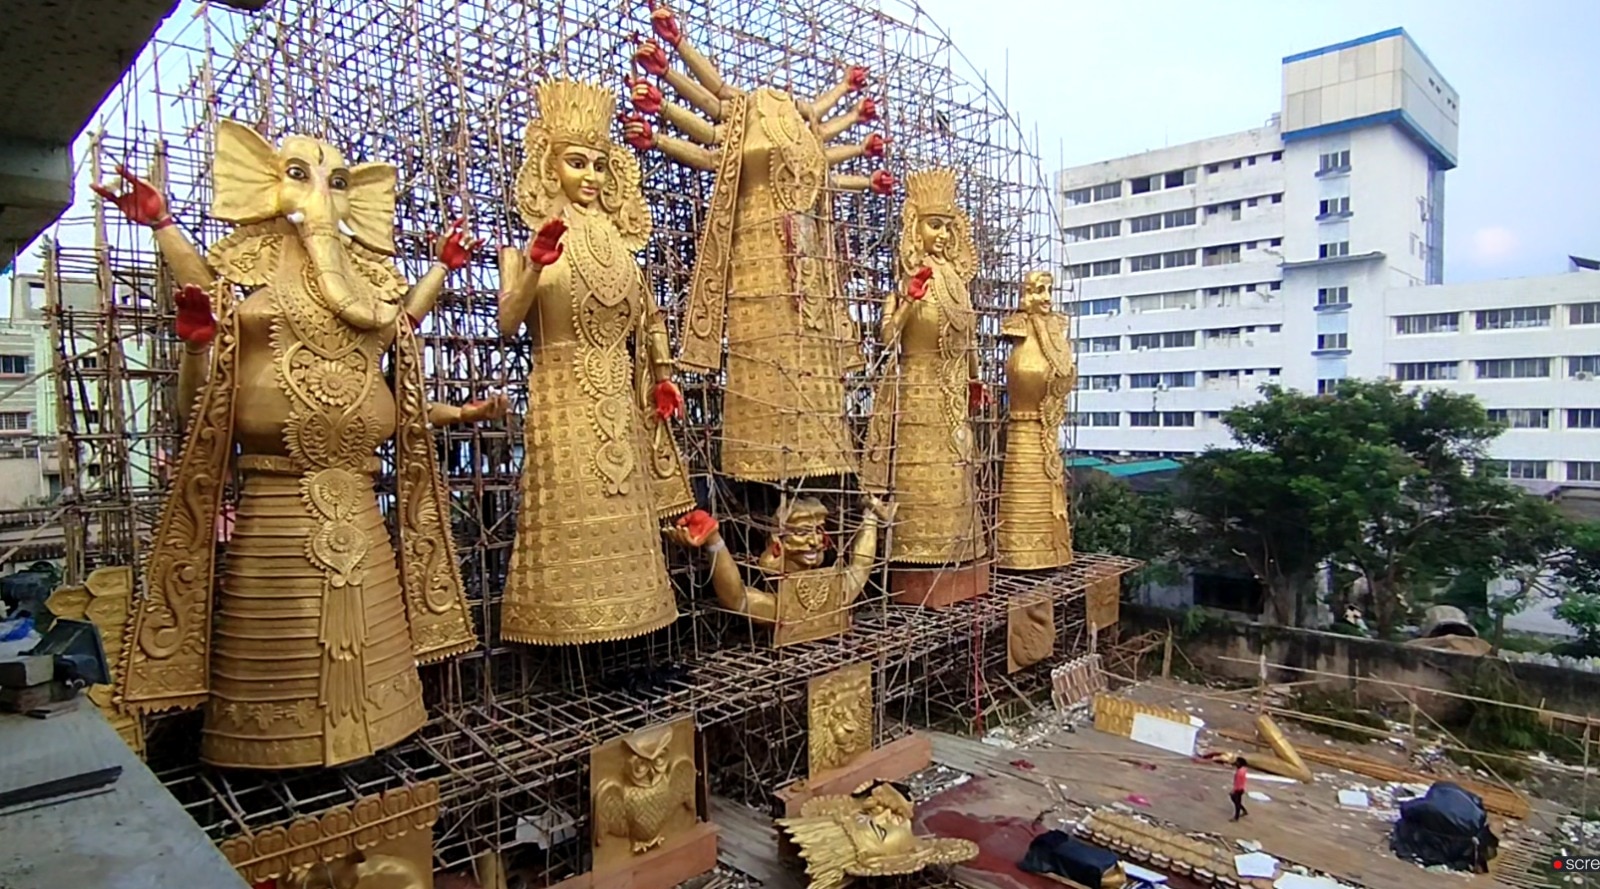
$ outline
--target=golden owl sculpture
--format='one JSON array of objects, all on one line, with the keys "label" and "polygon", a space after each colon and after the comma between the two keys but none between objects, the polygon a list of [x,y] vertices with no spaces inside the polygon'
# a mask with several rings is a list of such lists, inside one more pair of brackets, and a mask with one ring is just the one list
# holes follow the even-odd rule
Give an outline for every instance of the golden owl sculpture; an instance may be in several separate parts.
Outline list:
[{"label": "golden owl sculpture", "polygon": [[[636,855],[658,848],[686,821],[692,826],[695,818],[696,771],[692,760],[675,741],[678,723],[639,732],[622,739],[623,761],[620,776],[600,778],[594,792],[594,835],[597,848],[610,836],[626,840],[631,854]],[[601,856],[597,850],[595,870],[602,870]]]},{"label": "golden owl sculpture", "polygon": [[852,795],[818,797],[804,803],[800,817],[778,819],[776,823],[792,837],[806,863],[811,889],[838,889],[851,877],[875,877],[912,874],[933,866],[945,866],[971,860],[979,854],[978,845],[968,840],[917,836],[912,830],[914,807],[910,800],[891,784],[869,782]]}]

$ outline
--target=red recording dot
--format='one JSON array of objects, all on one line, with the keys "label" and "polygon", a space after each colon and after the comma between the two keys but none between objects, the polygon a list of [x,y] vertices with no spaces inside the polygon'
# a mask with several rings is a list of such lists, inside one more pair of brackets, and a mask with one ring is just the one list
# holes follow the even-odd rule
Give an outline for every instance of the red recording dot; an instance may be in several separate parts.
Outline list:
[{"label": "red recording dot", "polygon": [[1553,869],[1560,870],[1562,867],[1562,861],[1558,859],[1553,861]]}]

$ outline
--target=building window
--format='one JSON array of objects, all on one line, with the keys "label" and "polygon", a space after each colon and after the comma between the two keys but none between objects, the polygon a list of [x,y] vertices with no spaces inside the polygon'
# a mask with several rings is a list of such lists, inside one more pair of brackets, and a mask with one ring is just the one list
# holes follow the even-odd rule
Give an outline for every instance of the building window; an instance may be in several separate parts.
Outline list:
[{"label": "building window", "polygon": [[1085,188],[1075,189],[1064,192],[1064,202],[1069,206],[1074,206],[1091,203],[1093,199],[1093,188]]},{"label": "building window", "polygon": [[1547,327],[1551,326],[1553,306],[1536,306],[1485,310],[1476,311],[1476,329],[1481,330],[1496,330],[1519,329]]},{"label": "building window", "polygon": [[30,355],[0,355],[0,375],[25,375],[29,373]]},{"label": "building window", "polygon": [[1167,411],[1161,413],[1161,426],[1166,427],[1195,427],[1195,417],[1193,411]]},{"label": "building window", "polygon": [[1161,269],[1160,253],[1129,257],[1129,272],[1134,273]]},{"label": "building window", "polygon": [[1096,239],[1112,238],[1120,236],[1120,220],[1113,220],[1106,222],[1098,223],[1093,226],[1092,238]]},{"label": "building window", "polygon": [[1092,236],[1093,226],[1086,225],[1063,229],[1063,240],[1068,243],[1073,243],[1090,240]]},{"label": "building window", "polygon": [[1566,461],[1566,481],[1600,482],[1600,461]]},{"label": "building window", "polygon": [[1095,277],[1110,276],[1120,274],[1121,270],[1121,259],[1112,259],[1093,263],[1090,268],[1090,276]]},{"label": "building window", "polygon": [[1211,266],[1239,263],[1242,257],[1241,246],[1236,244],[1204,248],[1203,266]]},{"label": "building window", "polygon": [[1133,312],[1149,312],[1171,310],[1194,309],[1197,303],[1197,291],[1181,291],[1175,292],[1148,294],[1127,297],[1128,311]]},{"label": "building window", "polygon": [[1504,425],[1511,429],[1546,429],[1550,427],[1550,409],[1539,409],[1524,408],[1520,409],[1491,409],[1487,411],[1490,420]]},{"label": "building window", "polygon": [[1093,201],[1098,202],[1119,198],[1122,194],[1122,181],[1118,181],[1095,186],[1093,190]]},{"label": "building window", "polygon": [[1590,408],[1583,408],[1579,409],[1567,409],[1566,414],[1566,426],[1570,429],[1600,429],[1600,409]]},{"label": "building window", "polygon": [[1176,268],[1196,265],[1195,250],[1179,250],[1177,251],[1170,251],[1162,254],[1162,260],[1163,268]]},{"label": "building window", "polygon": [[1271,154],[1271,160],[1274,162],[1281,162],[1283,157],[1283,151],[1276,151]]},{"label": "building window", "polygon": [[1120,351],[1120,336],[1106,336],[1104,337],[1091,337],[1077,339],[1074,344],[1075,351],[1095,353]]},{"label": "building window", "polygon": [[1283,193],[1276,193],[1271,196],[1271,204],[1280,204],[1283,199]]},{"label": "building window", "polygon": [[1120,416],[1118,412],[1078,412],[1073,415],[1074,424],[1080,426],[1103,427],[1116,427],[1120,425]]},{"label": "building window", "polygon": [[1506,460],[1499,464],[1504,470],[1504,476],[1511,479],[1538,480],[1548,479],[1548,461],[1520,460]]},{"label": "building window", "polygon": [[1129,350],[1154,349],[1169,349],[1192,348],[1195,344],[1195,330],[1173,332],[1129,335]]},{"label": "building window", "polygon": [[99,367],[98,355],[81,355],[78,359],[78,364],[80,369],[95,369]]},{"label": "building window", "polygon": [[1196,224],[1197,218],[1196,210],[1192,208],[1182,210],[1172,211],[1163,215],[1163,228],[1173,228],[1191,226]]},{"label": "building window", "polygon": [[1162,226],[1162,214],[1158,213],[1129,219],[1129,228],[1130,234],[1136,234],[1159,230]]},{"label": "building window", "polygon": [[1460,312],[1446,312],[1399,316],[1395,317],[1396,335],[1412,335],[1446,333],[1454,333],[1459,331]]},{"label": "building window", "polygon": [[1329,379],[1319,379],[1317,382],[1317,394],[1322,395],[1330,395],[1336,393],[1340,378],[1333,378]]},{"label": "building window", "polygon": [[1068,313],[1080,316],[1087,316],[1111,314],[1120,310],[1120,297],[1111,297],[1092,300],[1082,301],[1068,304]]},{"label": "building window", "polygon": [[1328,333],[1317,335],[1317,350],[1348,350],[1348,333]]},{"label": "building window", "polygon": [[1350,149],[1320,154],[1318,175],[1322,175],[1343,172],[1348,172],[1351,168],[1351,154]]},{"label": "building window", "polygon": [[0,431],[7,432],[15,432],[30,431],[32,427],[31,412],[0,412]]},{"label": "building window", "polygon": [[1220,169],[1220,165],[1216,164],[1210,164],[1206,166],[1206,172],[1209,174],[1213,174],[1218,173]]},{"label": "building window", "polygon": [[1476,376],[1480,379],[1516,379],[1549,378],[1551,369],[1551,358],[1516,358],[1514,359],[1493,359],[1476,361]]},{"label": "building window", "polygon": [[1317,306],[1340,306],[1349,305],[1349,294],[1347,285],[1337,287],[1326,287],[1318,289]]},{"label": "building window", "polygon": [[1195,372],[1153,372],[1129,374],[1129,389],[1162,389],[1195,388]]},{"label": "building window", "polygon": [[1585,325],[1600,324],[1600,302],[1589,302],[1591,303],[1576,304],[1569,306],[1569,325]]},{"label": "building window", "polygon": [[1324,243],[1319,245],[1319,258],[1325,259],[1332,258],[1344,257],[1349,255],[1349,241],[1341,241],[1339,242]]},{"label": "building window", "polygon": [[1160,413],[1151,411],[1153,412],[1130,412],[1129,416],[1130,420],[1130,426],[1135,427],[1156,427],[1160,425]]},{"label": "building window", "polygon": [[1394,365],[1393,379],[1404,382],[1452,380],[1459,379],[1459,363],[1452,361],[1424,362],[1403,363]]},{"label": "building window", "polygon": [[1346,196],[1336,198],[1324,199],[1320,201],[1318,219],[1325,219],[1331,217],[1346,217],[1350,215],[1350,198]]},{"label": "building window", "polygon": [[1080,390],[1095,391],[1115,391],[1119,389],[1120,375],[1111,374],[1109,375],[1083,375],[1079,377],[1076,388]]},{"label": "building window", "polygon": [[1600,374],[1600,355],[1589,355],[1585,356],[1567,356],[1568,371],[1569,377],[1577,379],[1592,379]]}]

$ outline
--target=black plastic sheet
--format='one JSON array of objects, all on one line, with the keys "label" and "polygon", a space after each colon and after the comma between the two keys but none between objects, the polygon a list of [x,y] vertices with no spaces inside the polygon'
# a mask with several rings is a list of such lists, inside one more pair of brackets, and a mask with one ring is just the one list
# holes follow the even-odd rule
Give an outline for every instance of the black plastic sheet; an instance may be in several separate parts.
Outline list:
[{"label": "black plastic sheet", "polygon": [[1102,889],[1102,879],[1119,864],[1118,856],[1110,851],[1080,841],[1061,831],[1051,830],[1034,838],[1018,867],[1023,871],[1039,874],[1052,874],[1064,877],[1091,889]]},{"label": "black plastic sheet", "polygon": [[1390,846],[1397,856],[1427,866],[1443,865],[1456,870],[1486,872],[1489,862],[1498,852],[1498,839],[1490,829],[1487,815],[1480,797],[1453,783],[1440,781],[1431,786],[1423,797],[1400,803],[1400,817],[1391,833]]}]

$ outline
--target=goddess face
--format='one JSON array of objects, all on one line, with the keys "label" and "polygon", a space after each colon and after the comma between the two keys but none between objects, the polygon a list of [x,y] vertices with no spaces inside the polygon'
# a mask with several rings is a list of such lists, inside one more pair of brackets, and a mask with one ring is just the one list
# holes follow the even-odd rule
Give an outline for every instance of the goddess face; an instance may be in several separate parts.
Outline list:
[{"label": "goddess face", "polygon": [[946,250],[951,236],[953,219],[949,216],[925,215],[918,217],[918,236],[923,252],[932,257],[946,258]]},{"label": "goddess face", "polygon": [[1042,314],[1051,310],[1051,293],[1053,286],[1053,276],[1049,272],[1035,271],[1027,274],[1024,279],[1021,303],[1022,310],[1029,313]]},{"label": "goddess face", "polygon": [[555,174],[561,191],[570,202],[581,207],[588,208],[597,201],[611,174],[609,159],[605,152],[578,145],[561,145],[554,159]]}]

